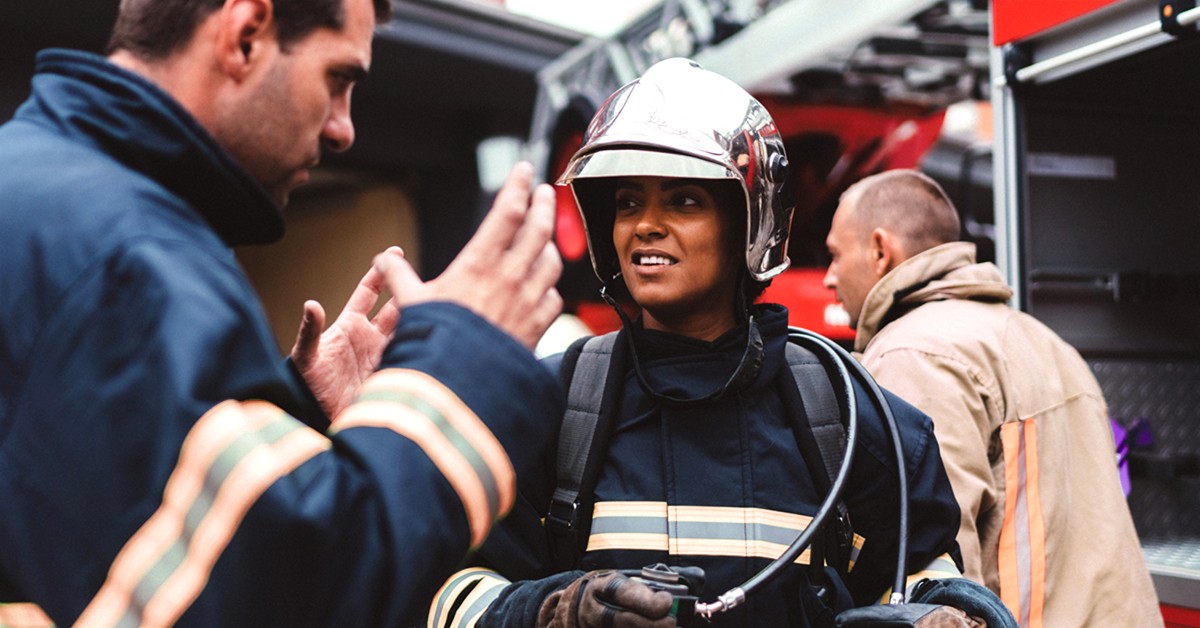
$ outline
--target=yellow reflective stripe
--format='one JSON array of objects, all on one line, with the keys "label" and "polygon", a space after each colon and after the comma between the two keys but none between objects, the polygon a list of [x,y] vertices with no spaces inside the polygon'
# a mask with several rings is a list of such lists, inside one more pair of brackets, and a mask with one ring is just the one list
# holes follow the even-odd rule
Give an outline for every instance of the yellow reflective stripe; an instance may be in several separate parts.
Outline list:
[{"label": "yellow reflective stripe", "polygon": [[756,523],[789,528],[799,531],[807,528],[812,519],[808,516],[756,508],[691,506],[671,506],[669,510],[671,518],[676,521],[726,523]]},{"label": "yellow reflective stripe", "polygon": [[660,535],[648,534],[614,533],[600,533],[590,535],[587,551],[614,550],[632,550],[668,552],[670,547],[668,535],[664,533]]},{"label": "yellow reflective stripe", "polygon": [[334,429],[341,431],[358,427],[386,428],[409,439],[422,449],[455,490],[466,511],[471,532],[472,548],[482,544],[492,524],[510,510],[515,499],[515,471],[503,447],[477,415],[451,391],[435,379],[417,370],[390,369],[374,373],[364,385],[361,397],[335,420]]},{"label": "yellow reflective stripe", "polygon": [[[938,579],[959,578],[963,577],[952,557],[948,554],[943,554],[934,560],[921,571],[908,575],[906,579],[906,596],[911,595],[912,587],[918,582],[925,579],[934,580]],[[890,586],[881,597],[878,603],[883,604],[888,604],[894,588]]]},{"label": "yellow reflective stripe", "polygon": [[850,554],[848,559],[847,572],[851,572],[855,569],[856,562],[861,552],[864,537],[854,533],[852,541],[852,546],[850,550]]},{"label": "yellow reflective stripe", "polygon": [[379,389],[409,393],[422,398],[438,409],[450,424],[466,437],[494,475],[499,486],[504,487],[506,478],[511,479],[512,489],[502,493],[498,509],[499,514],[507,514],[515,500],[515,472],[506,451],[487,426],[456,394],[438,380],[420,371],[404,369],[388,369],[373,374],[363,386],[364,393]]},{"label": "yellow reflective stripe", "polygon": [[484,578],[475,589],[465,599],[459,611],[462,620],[454,622],[456,627],[467,628],[474,628],[490,604],[496,600],[503,588],[507,586],[510,582],[502,578]]},{"label": "yellow reflective stripe", "polygon": [[247,511],[274,482],[331,445],[329,440],[270,404],[259,401],[242,402],[226,401],[216,406],[198,420],[184,440],[177,464],[166,485],[161,506],[122,548],[111,567],[106,581],[79,619],[76,626],[109,626],[117,624],[171,625],[187,610],[206,584],[214,564],[229,543]]},{"label": "yellow reflective stripe", "polygon": [[[675,539],[671,545],[670,554],[675,555],[706,556],[741,557],[761,558],[771,560],[777,558],[785,552],[789,545],[755,540],[737,541],[721,541],[706,539],[684,539]],[[798,564],[809,564],[810,558],[810,552],[806,549],[794,562]]]},{"label": "yellow reflective stripe", "polygon": [[38,605],[30,603],[9,603],[0,605],[0,627],[5,628],[52,628],[55,624]]},{"label": "yellow reflective stripe", "polygon": [[[659,535],[616,533],[590,535],[587,551],[620,550],[661,551],[671,555],[749,557],[775,559],[787,549],[788,545],[755,540],[723,540],[688,538],[671,538],[665,534]],[[796,564],[808,564],[811,554],[806,549],[796,560]]]},{"label": "yellow reflective stripe", "polygon": [[[668,518],[674,522],[729,523],[751,525],[762,525],[789,529],[798,534],[807,528],[812,520],[810,516],[758,508],[717,507],[699,506],[670,506],[668,510]],[[852,544],[855,556],[863,547],[865,539],[862,535],[854,534]]]},{"label": "yellow reflective stripe", "polygon": [[958,568],[952,557],[948,554],[943,554],[934,560],[920,572],[912,575],[914,577],[920,575],[925,578],[936,579],[962,577],[962,573]]},{"label": "yellow reflective stripe", "polygon": [[668,506],[667,502],[643,501],[607,501],[595,503],[593,519],[597,519],[605,517],[666,517]]},{"label": "yellow reflective stripe", "polygon": [[[615,550],[661,551],[674,555],[750,557],[773,559],[782,554],[790,544],[813,521],[809,516],[757,508],[697,506],[670,506],[664,502],[600,502],[595,505],[588,551]],[[853,555],[857,556],[866,539],[855,534]],[[806,564],[810,557],[807,550],[796,559],[797,563]]]},{"label": "yellow reflective stripe", "polygon": [[[496,598],[503,587],[511,582],[493,570],[482,568],[469,568],[453,574],[434,596],[426,623],[427,628],[449,628],[463,626],[473,626],[488,604]],[[457,605],[458,610],[452,619],[449,611]]]}]

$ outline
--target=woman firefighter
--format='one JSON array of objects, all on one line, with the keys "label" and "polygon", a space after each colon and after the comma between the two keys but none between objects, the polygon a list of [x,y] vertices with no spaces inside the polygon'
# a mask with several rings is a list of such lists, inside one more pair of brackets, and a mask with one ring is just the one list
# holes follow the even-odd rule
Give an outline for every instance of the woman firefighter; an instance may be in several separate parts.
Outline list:
[{"label": "woman firefighter", "polygon": [[[430,626],[675,626],[681,600],[711,599],[742,584],[771,564],[807,526],[831,487],[823,439],[812,429],[824,411],[846,409],[822,371],[819,384],[799,381],[788,357],[788,313],[782,305],[754,304],[772,277],[786,269],[791,211],[786,155],[773,119],[759,103],[734,83],[683,58],[658,63],[603,103],[558,184],[571,186],[582,212],[594,268],[608,298],[629,297],[640,312],[617,332],[576,343],[561,359],[547,359],[571,391],[557,450],[545,452],[545,475],[521,479],[521,501],[480,550],[476,563],[445,583],[431,609]],[[835,613],[878,602],[893,583],[898,542],[898,496],[893,446],[862,385],[853,386],[861,421],[837,517],[804,553],[744,600],[731,598],[709,620],[717,626],[830,626]],[[954,576],[958,511],[927,416],[888,394],[904,447],[912,516],[906,558],[911,573]]]}]

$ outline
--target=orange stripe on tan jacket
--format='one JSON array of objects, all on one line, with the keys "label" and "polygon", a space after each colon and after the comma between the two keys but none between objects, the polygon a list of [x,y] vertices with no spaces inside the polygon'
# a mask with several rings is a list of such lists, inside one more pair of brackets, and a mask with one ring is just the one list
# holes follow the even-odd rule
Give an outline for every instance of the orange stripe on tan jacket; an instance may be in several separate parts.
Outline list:
[{"label": "orange stripe on tan jacket", "polygon": [[1000,582],[1000,597],[1024,628],[1041,628],[1045,591],[1045,525],[1040,501],[1037,426],[1034,418],[1018,422],[1001,426],[1001,438],[1004,454],[1005,482],[1005,514],[998,547],[998,559]]}]

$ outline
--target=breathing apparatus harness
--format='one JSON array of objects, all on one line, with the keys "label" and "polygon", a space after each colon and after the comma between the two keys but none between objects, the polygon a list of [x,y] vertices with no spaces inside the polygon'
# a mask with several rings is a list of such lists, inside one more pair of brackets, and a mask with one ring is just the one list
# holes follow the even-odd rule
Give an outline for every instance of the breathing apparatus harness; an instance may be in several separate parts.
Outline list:
[{"label": "breathing apparatus harness", "polygon": [[[842,347],[821,335],[800,328],[789,327],[788,341],[810,351],[828,372],[837,373],[830,382],[841,397],[838,407],[844,409],[845,447],[840,463],[832,477],[827,494],[811,521],[782,554],[744,583],[720,595],[713,602],[701,602],[694,593],[703,583],[703,572],[697,568],[683,568],[654,565],[638,570],[622,570],[626,575],[655,589],[668,591],[676,598],[672,613],[681,627],[726,611],[744,603],[751,594],[783,572],[808,548],[829,523],[847,516],[841,498],[852,465],[857,436],[858,412],[854,381],[860,382],[884,421],[895,451],[899,504],[899,533],[895,577],[889,603],[896,606],[905,602],[906,565],[909,513],[908,484],[899,429],[883,392],[862,365]],[[757,376],[763,362],[763,342],[752,313],[747,314],[747,342],[738,366],[723,386],[707,395],[694,399],[682,399],[656,392],[643,373],[636,351],[634,333],[637,328],[609,294],[606,286],[600,294],[617,311],[628,334],[629,352],[637,378],[644,390],[660,400],[672,404],[693,405],[720,398],[724,393]],[[577,521],[579,481],[564,492],[561,479],[546,521],[549,526],[571,529]],[[586,458],[592,442],[589,431],[582,442],[573,442],[565,453],[560,447],[559,458],[561,468],[567,459]],[[749,313],[749,307],[738,309]],[[604,394],[601,389],[592,395]]]}]

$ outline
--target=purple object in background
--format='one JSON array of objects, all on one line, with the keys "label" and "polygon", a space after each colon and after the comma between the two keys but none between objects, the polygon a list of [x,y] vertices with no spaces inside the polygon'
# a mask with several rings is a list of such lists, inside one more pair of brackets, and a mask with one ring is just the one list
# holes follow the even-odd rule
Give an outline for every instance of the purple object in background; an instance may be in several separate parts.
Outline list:
[{"label": "purple object in background", "polygon": [[1128,458],[1130,450],[1134,447],[1147,447],[1151,445],[1153,440],[1148,420],[1144,417],[1139,417],[1133,420],[1127,428],[1120,419],[1115,417],[1110,419],[1116,446],[1116,457],[1122,489],[1127,498],[1131,492],[1131,485]]},{"label": "purple object in background", "polygon": [[1121,485],[1126,498],[1131,494],[1131,485],[1128,466],[1129,438],[1129,433],[1115,417],[1110,420],[1116,445],[1116,457]]}]

